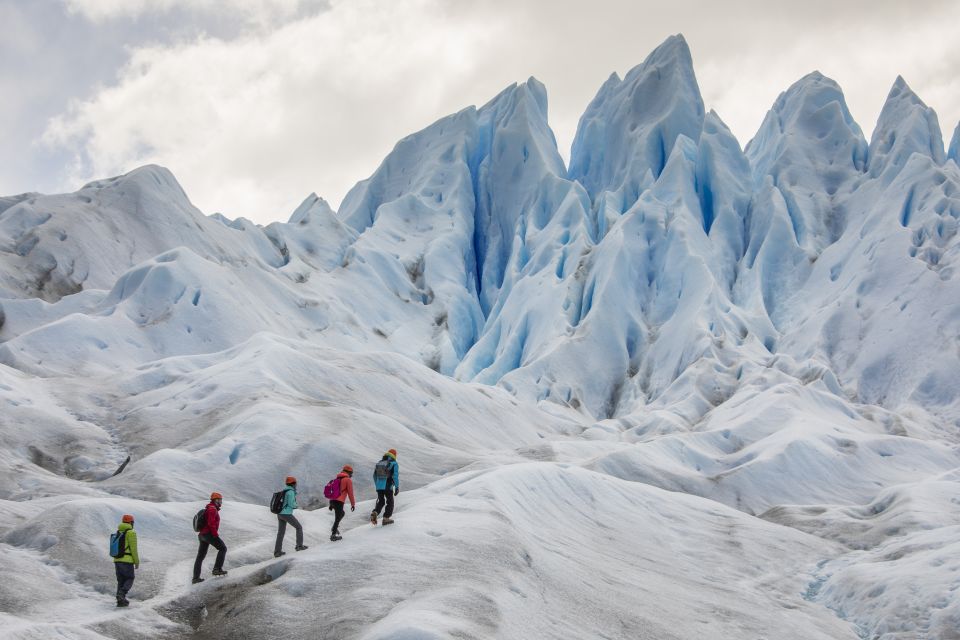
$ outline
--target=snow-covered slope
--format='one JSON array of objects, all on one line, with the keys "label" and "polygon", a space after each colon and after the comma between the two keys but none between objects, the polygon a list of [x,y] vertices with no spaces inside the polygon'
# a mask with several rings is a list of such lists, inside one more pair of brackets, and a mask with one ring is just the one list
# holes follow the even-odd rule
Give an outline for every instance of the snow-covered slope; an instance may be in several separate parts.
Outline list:
[{"label": "snow-covered slope", "polygon": [[[814,71],[779,96],[745,150],[701,97],[687,43],[674,35],[628,73],[605,81],[581,119],[567,169],[548,124],[546,88],[532,78],[402,139],[373,175],[351,190],[337,213],[312,193],[286,222],[266,226],[196,211],[168,170],[148,166],[65,195],[24,194],[0,199],[0,556],[10,578],[0,585],[0,630],[5,637],[322,638],[950,638],[960,626],[956,549],[960,542],[960,393],[960,292],[955,278],[960,201],[959,126],[946,150],[936,114],[897,77],[868,144],[835,82]],[[189,518],[211,489],[226,494],[223,533],[229,547],[227,579],[188,586],[194,541]],[[113,611],[105,538],[123,512],[136,512],[144,558],[130,611]],[[287,473],[302,478],[301,512],[311,550],[271,560],[274,519],[262,505]],[[403,483],[396,526],[370,528],[371,466],[389,446],[399,449]],[[330,544],[322,486],[346,462],[357,468],[358,513],[348,513],[342,542]]]},{"label": "snow-covered slope", "polygon": [[280,264],[280,255],[257,228],[225,227],[204,216],[193,206],[171,173],[158,166],[146,166],[120,177],[90,183],[74,194],[51,196],[31,194],[3,210],[0,220],[0,246],[3,252],[0,262],[0,280],[7,295],[19,297],[37,297],[52,301],[87,288],[108,289],[119,275],[131,266],[172,248],[184,246],[203,256],[222,262],[244,262],[258,260],[274,265]]}]

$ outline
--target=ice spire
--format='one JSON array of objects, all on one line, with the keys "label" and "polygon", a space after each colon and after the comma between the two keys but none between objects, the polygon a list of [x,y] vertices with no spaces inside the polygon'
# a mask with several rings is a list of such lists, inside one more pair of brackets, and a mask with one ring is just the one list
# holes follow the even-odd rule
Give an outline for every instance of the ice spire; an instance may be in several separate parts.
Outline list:
[{"label": "ice spire", "polygon": [[650,54],[644,62],[631,70],[622,81],[614,74],[605,82],[580,121],[571,152],[569,177],[582,183],[593,200],[604,191],[616,191],[626,187],[625,206],[635,201],[639,191],[657,178],[662,171],[679,135],[685,135],[692,140],[698,140],[704,116],[704,106],[694,72],[689,48],[681,34],[670,37]]},{"label": "ice spire", "polygon": [[507,88],[478,111],[478,140],[471,160],[476,200],[474,235],[479,297],[484,313],[488,314],[494,305],[502,287],[519,223],[525,217],[531,217],[535,226],[542,227],[557,208],[567,189],[550,189],[541,184],[546,180],[562,178],[566,169],[558,151],[555,138],[547,122],[547,97],[545,87],[532,76],[525,83]]},{"label": "ice spire", "polygon": [[282,253],[287,271],[292,273],[294,278],[306,276],[301,263],[309,267],[329,271],[340,265],[347,249],[357,239],[357,233],[349,226],[339,219],[325,200],[312,192],[295,210],[287,223],[273,223],[264,228],[264,233]]},{"label": "ice spire", "polygon": [[954,160],[960,166],[960,123],[958,123],[949,146],[947,157]]},{"label": "ice spire", "polygon": [[862,132],[850,113],[842,91],[835,81],[815,71],[803,77],[780,95],[766,116],[757,134],[747,146],[745,151],[753,169],[754,181],[758,186],[766,175],[779,176],[790,172],[807,173],[819,163],[825,163],[835,169],[841,167],[855,171],[863,171],[866,162],[867,148]]},{"label": "ice spire", "polygon": [[876,177],[884,173],[892,179],[906,163],[912,154],[919,153],[930,158],[937,164],[942,164],[946,157],[943,147],[943,138],[936,114],[910,88],[902,77],[898,76],[888,95],[872,137],[869,152],[869,168],[871,176]]},{"label": "ice spire", "polygon": [[867,145],[861,130],[849,112],[842,91],[837,83],[817,72],[812,72],[796,82],[776,100],[755,137],[745,149],[752,168],[755,189],[773,188],[780,190],[797,244],[812,256],[837,239],[845,226],[844,211],[836,202],[838,192],[851,180],[857,177],[866,169]]},{"label": "ice spire", "polygon": [[[437,339],[439,359],[430,362],[449,374],[474,343],[504,288],[513,248],[527,225],[542,229],[575,184],[565,180],[564,166],[547,121],[547,98],[544,86],[532,77],[525,83],[511,85],[479,109],[470,107],[400,141],[371,178],[359,184],[346,196],[338,216],[361,235],[346,255],[374,265],[382,282],[394,284],[401,297],[419,300],[432,309],[441,337]],[[522,246],[524,256],[532,247]]]}]

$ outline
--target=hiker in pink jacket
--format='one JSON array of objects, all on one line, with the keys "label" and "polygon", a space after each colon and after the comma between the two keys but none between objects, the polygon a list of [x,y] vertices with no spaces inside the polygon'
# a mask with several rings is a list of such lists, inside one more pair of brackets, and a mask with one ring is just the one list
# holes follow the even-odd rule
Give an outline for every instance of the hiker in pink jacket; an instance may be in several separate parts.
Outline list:
[{"label": "hiker in pink jacket", "polygon": [[345,503],[348,498],[351,504],[351,511],[355,511],[355,498],[352,480],[353,468],[349,465],[345,465],[336,478],[340,483],[339,497],[330,500],[329,509],[335,511],[335,520],[332,529],[330,540],[335,541],[342,539],[338,529],[339,525],[345,514],[344,509]]}]

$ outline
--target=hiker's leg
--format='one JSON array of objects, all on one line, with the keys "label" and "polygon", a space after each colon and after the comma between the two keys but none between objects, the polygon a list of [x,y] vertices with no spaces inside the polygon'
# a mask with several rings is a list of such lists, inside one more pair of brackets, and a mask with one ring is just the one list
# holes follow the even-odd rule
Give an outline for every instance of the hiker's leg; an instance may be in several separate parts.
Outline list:
[{"label": "hiker's leg", "polygon": [[287,525],[286,518],[288,516],[282,515],[278,515],[278,530],[275,547],[275,554],[281,553],[282,549],[282,545],[285,533],[286,525]]},{"label": "hiker's leg", "polygon": [[302,527],[297,519],[292,515],[288,516],[288,522],[296,529],[296,547],[303,547],[303,532]]},{"label": "hiker's leg", "polygon": [[218,535],[217,537],[211,537],[210,545],[217,549],[218,551],[215,561],[214,570],[222,570],[227,550],[227,546]]},{"label": "hiker's leg", "polygon": [[384,505],[386,498],[387,491],[383,490],[377,490],[377,501],[375,507],[373,511],[379,515]]},{"label": "hiker's leg", "polygon": [[335,516],[335,521],[334,521],[331,533],[333,534],[337,534],[339,530],[339,525],[345,514],[344,507],[344,503],[339,501],[331,501],[334,508]]},{"label": "hiker's leg", "polygon": [[125,562],[115,563],[118,583],[117,598],[125,599],[133,584],[135,575],[133,565]]},{"label": "hiker's leg", "polygon": [[194,566],[193,578],[195,579],[200,577],[203,561],[208,551],[209,543],[205,539],[205,534],[201,534],[199,537],[199,546]]},{"label": "hiker's leg", "polygon": [[386,496],[386,509],[383,515],[387,518],[391,518],[394,508],[394,495],[392,489],[389,489],[385,492]]}]

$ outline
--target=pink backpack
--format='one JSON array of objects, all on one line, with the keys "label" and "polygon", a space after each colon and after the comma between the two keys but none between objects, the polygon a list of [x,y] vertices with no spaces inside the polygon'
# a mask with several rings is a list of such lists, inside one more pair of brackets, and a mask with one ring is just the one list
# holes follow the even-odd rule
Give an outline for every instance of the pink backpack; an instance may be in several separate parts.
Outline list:
[{"label": "pink backpack", "polygon": [[336,477],[328,482],[325,486],[323,492],[324,497],[330,500],[338,500],[342,492],[341,489],[341,482],[339,477]]}]

